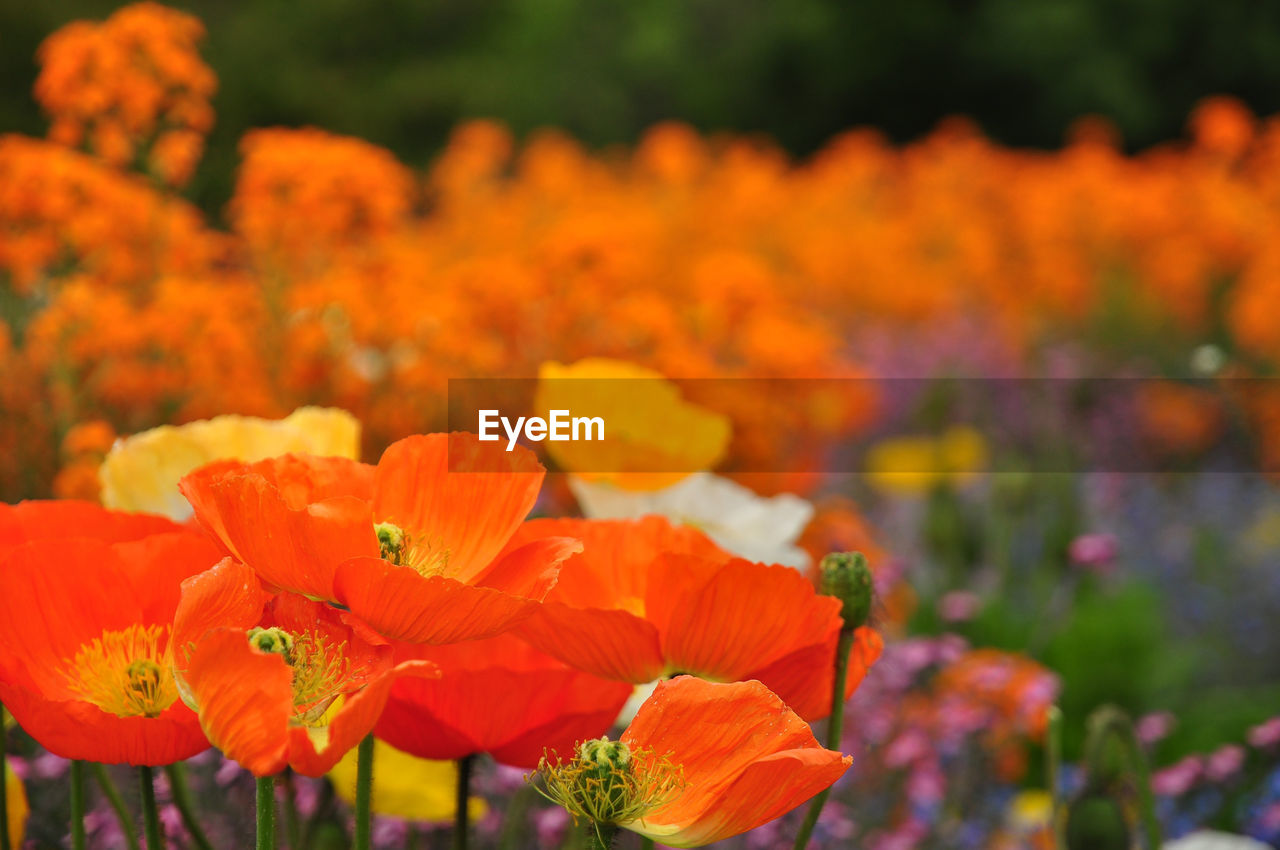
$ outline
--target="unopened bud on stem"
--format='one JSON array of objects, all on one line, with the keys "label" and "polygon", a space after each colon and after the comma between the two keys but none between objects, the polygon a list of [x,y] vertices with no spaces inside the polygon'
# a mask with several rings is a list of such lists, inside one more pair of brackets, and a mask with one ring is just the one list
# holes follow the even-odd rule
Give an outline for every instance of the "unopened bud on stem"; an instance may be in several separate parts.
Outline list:
[{"label": "unopened bud on stem", "polygon": [[839,598],[842,603],[841,615],[845,630],[851,631],[865,624],[870,614],[874,593],[873,577],[864,555],[859,552],[846,553],[830,553],[823,558],[821,564],[821,593]]}]

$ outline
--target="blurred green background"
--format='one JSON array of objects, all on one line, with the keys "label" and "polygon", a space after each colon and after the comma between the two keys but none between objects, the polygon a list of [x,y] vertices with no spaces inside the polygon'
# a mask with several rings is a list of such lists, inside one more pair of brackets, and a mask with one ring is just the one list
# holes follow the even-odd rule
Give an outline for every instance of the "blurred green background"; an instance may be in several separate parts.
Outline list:
[{"label": "blurred green background", "polygon": [[[949,114],[968,114],[1002,143],[1055,147],[1074,118],[1087,113],[1107,115],[1120,127],[1127,147],[1137,148],[1180,135],[1191,105],[1209,93],[1235,94],[1263,114],[1280,111],[1280,3],[1263,0],[904,0],[890,3],[861,0],[631,0],[621,3],[592,0],[261,0],[185,0],[171,4],[200,15],[209,31],[204,53],[221,79],[211,151],[191,191],[204,207],[215,210],[228,197],[238,138],[250,126],[313,124],[380,143],[415,165],[427,162],[460,117],[482,116],[501,118],[522,134],[541,126],[559,126],[592,146],[632,140],[642,128],[660,119],[680,118],[702,129],[767,133],[796,154],[810,152],[839,130],[856,125],[876,125],[901,142],[920,136]],[[44,36],[72,18],[105,18],[119,3],[89,0],[1,0],[0,5],[0,130],[41,133],[44,125],[30,95],[37,45]]]}]

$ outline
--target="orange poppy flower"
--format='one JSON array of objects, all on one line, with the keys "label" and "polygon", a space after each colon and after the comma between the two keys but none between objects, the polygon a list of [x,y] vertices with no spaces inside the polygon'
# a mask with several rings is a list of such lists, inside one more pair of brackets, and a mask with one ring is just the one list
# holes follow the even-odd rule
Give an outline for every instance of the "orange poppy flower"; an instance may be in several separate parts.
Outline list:
[{"label": "orange poppy flower", "polygon": [[371,643],[360,636],[361,626],[331,606],[293,594],[269,594],[250,568],[227,557],[211,569],[184,582],[173,626],[177,650],[174,662],[179,687],[198,712],[200,723],[212,743],[258,777],[276,774],[287,765],[308,776],[322,776],[374,728],[396,675],[435,675],[429,663],[410,661],[395,667],[389,645]]},{"label": "orange poppy flower", "polygon": [[90,502],[73,500],[24,501],[14,505],[0,503],[0,552],[30,540],[51,539],[64,540],[71,536],[95,539],[108,544],[140,539],[150,535],[181,531],[182,527],[164,517],[111,510]]},{"label": "orange poppy flower", "polygon": [[375,730],[377,736],[399,750],[428,759],[454,759],[485,752],[502,764],[533,768],[546,750],[570,752],[575,741],[605,733],[632,692],[630,684],[605,680],[571,668],[508,634],[485,640],[442,646],[396,644],[394,654],[395,660],[422,659],[437,665],[443,675],[438,679],[404,678],[395,682],[386,708]]},{"label": "orange poppy flower", "polygon": [[[180,701],[170,665],[176,644],[170,630],[182,580],[214,563],[220,552],[205,536],[184,530],[117,542],[65,537],[70,525],[59,539],[39,539],[14,547],[0,557],[0,644],[6,648],[0,663],[0,700],[27,732],[51,752],[70,759],[157,766],[185,759],[209,747],[195,714]],[[123,535],[137,530],[139,519],[80,511],[80,516],[97,518],[98,528]],[[62,508],[44,514],[70,516],[74,510]]]},{"label": "orange poppy flower", "polygon": [[[608,821],[672,847],[698,847],[736,835],[787,813],[840,779],[853,759],[820,746],[806,723],[758,681],[718,684],[683,675],[661,684],[641,708],[619,742],[589,741],[579,746],[577,757],[572,762],[541,766],[549,795],[576,816]],[[612,781],[599,781],[602,767]],[[601,798],[601,788],[607,789],[607,799]]]},{"label": "orange poppy flower", "polygon": [[[565,561],[557,584],[534,614],[518,627],[518,633],[537,648],[594,675],[640,684],[682,672],[719,682],[759,679],[802,716],[812,721],[829,715],[836,644],[841,625],[839,600],[818,594],[811,583],[795,569],[732,558],[694,528],[674,527],[658,516],[632,521],[533,520],[516,533],[516,541],[561,534],[581,539],[585,550]],[[864,626],[858,630],[849,669],[848,694],[852,694],[883,647],[877,632]]]},{"label": "orange poppy flower", "polygon": [[488,637],[506,630],[530,613],[553,581],[559,562],[579,548],[575,540],[539,539],[524,546],[504,548],[536,500],[545,471],[530,452],[521,448],[509,453],[499,444],[481,443],[474,434],[454,433],[410,437],[389,446],[376,467],[345,459],[290,455],[254,463],[220,460],[184,477],[179,487],[193,505],[197,519],[215,535],[235,558],[250,565],[270,587],[342,604],[382,635],[411,642],[444,643]]}]

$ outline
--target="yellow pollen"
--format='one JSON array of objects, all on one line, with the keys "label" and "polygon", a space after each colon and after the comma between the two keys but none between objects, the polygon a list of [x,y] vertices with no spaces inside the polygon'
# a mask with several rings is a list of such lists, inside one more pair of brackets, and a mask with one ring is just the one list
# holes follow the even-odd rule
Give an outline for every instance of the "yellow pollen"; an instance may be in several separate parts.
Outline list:
[{"label": "yellow pollen", "polygon": [[425,577],[447,574],[451,553],[440,538],[427,535],[412,535],[393,523],[384,522],[375,524],[375,531],[379,544],[381,557],[397,565],[410,567]]},{"label": "yellow pollen", "polygon": [[315,632],[293,635],[278,628],[265,629],[255,628],[248,633],[249,641],[262,651],[279,653],[291,669],[294,713],[293,722],[306,727],[325,727],[331,719],[333,711],[340,703],[343,692],[349,688],[351,679],[360,671],[353,671],[351,662],[346,655],[346,642],[333,642],[325,635]]},{"label": "yellow pollen", "polygon": [[627,824],[643,818],[653,810],[674,800],[685,788],[683,769],[665,756],[657,757],[642,749],[631,749],[625,743],[608,741],[608,737],[579,743],[575,757],[565,763],[557,759],[554,763],[544,756],[536,770],[543,780],[547,790],[537,789],[548,799],[564,807],[577,823],[580,819],[592,823]]},{"label": "yellow pollen", "polygon": [[172,657],[166,642],[166,627],[158,625],[144,626],[132,625],[123,630],[104,632],[101,636],[82,646],[63,673],[74,693],[106,712],[122,717],[157,717],[178,698],[172,670]]}]

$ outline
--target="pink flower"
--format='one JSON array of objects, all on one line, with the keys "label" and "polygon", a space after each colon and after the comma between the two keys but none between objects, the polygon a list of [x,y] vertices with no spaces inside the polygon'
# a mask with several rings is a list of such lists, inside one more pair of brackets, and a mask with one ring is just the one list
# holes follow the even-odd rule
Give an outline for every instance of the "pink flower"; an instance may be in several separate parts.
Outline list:
[{"label": "pink flower", "polygon": [[965,622],[973,618],[978,612],[981,606],[981,601],[977,594],[967,591],[951,591],[940,598],[937,604],[937,610],[940,617],[945,621],[951,623]]},{"label": "pink flower", "polygon": [[1171,712],[1154,712],[1141,717],[1136,724],[1136,734],[1141,743],[1149,745],[1155,743],[1167,737],[1176,725],[1176,718]]},{"label": "pink flower", "polygon": [[1178,796],[1189,790],[1200,777],[1203,769],[1202,757],[1195,755],[1191,755],[1156,773],[1152,778],[1151,782],[1152,790],[1157,794],[1163,796]]},{"label": "pink flower", "polygon": [[1102,575],[1110,573],[1118,551],[1118,546],[1114,536],[1107,533],[1091,533],[1079,536],[1070,543],[1068,554],[1073,564],[1087,571]]},{"label": "pink flower", "polygon": [[1208,757],[1205,768],[1206,777],[1212,782],[1218,783],[1223,782],[1237,773],[1243,765],[1245,757],[1245,749],[1238,744],[1230,744],[1221,747]]},{"label": "pink flower", "polygon": [[1251,728],[1248,732],[1247,739],[1250,745],[1259,749],[1268,749],[1280,744],[1280,715]]}]

